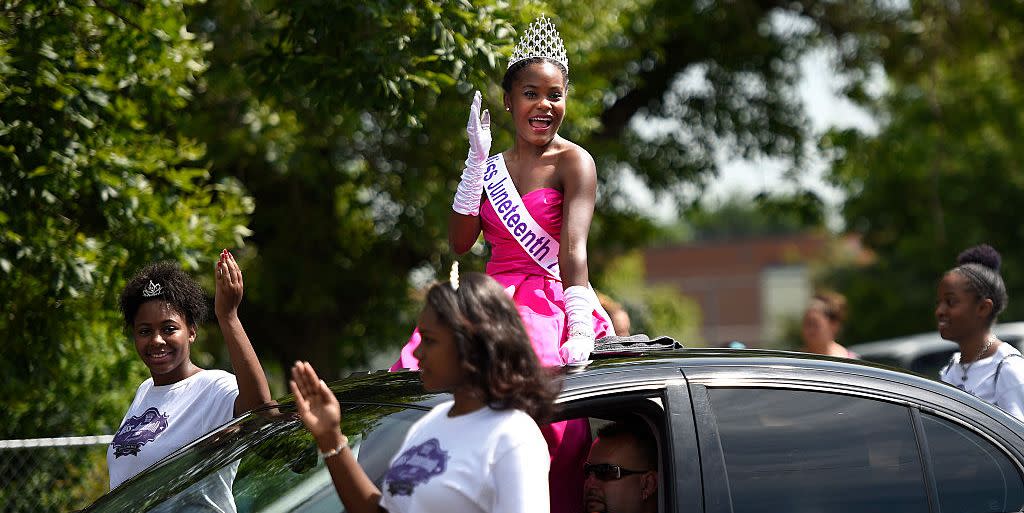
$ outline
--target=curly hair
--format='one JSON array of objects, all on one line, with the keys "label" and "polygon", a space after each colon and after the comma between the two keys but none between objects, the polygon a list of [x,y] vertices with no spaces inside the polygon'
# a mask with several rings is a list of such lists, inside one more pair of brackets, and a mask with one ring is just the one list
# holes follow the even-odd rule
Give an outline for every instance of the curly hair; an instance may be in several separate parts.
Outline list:
[{"label": "curly hair", "polygon": [[460,277],[458,290],[454,290],[449,282],[435,283],[427,293],[426,301],[443,324],[452,329],[462,368],[471,386],[483,393],[485,403],[495,409],[520,409],[539,422],[547,420],[554,412],[553,401],[559,391],[557,383],[540,364],[515,305],[499,284],[491,277],[478,273],[464,273]]},{"label": "curly hair", "polygon": [[508,68],[504,75],[501,83],[503,90],[507,93],[511,92],[513,84],[522,70],[531,65],[544,62],[548,62],[555,65],[562,74],[564,84],[568,86],[568,73],[562,64],[550,58],[544,57],[532,57],[517,62]]},{"label": "curly hair", "polygon": [[997,250],[986,243],[963,250],[958,256],[957,261],[958,265],[948,272],[958,274],[964,277],[967,283],[967,288],[980,299],[991,299],[993,307],[988,319],[990,323],[994,322],[997,316],[1005,309],[1008,302],[1008,296],[1005,284],[999,272],[1001,265],[1001,257]]},{"label": "curly hair", "polygon": [[[207,320],[208,310],[206,297],[201,287],[192,277],[179,268],[177,264],[171,261],[162,261],[149,264],[138,271],[128,282],[121,294],[119,302],[126,328],[130,330],[134,325],[134,320],[141,305],[149,301],[156,300],[165,301],[181,315],[189,326],[196,328]],[[143,292],[150,282],[161,287],[161,292],[151,297],[144,296]]]}]

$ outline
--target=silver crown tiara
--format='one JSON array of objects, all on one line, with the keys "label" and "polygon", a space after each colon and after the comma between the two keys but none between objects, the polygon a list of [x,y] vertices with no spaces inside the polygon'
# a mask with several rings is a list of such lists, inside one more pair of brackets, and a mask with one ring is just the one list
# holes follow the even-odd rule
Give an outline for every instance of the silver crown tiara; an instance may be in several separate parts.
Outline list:
[{"label": "silver crown tiara", "polygon": [[542,15],[529,25],[526,31],[517,43],[509,60],[508,68],[516,63],[523,60],[536,57],[548,58],[562,65],[567,73],[569,68],[567,56],[563,42],[555,26],[548,18]]},{"label": "silver crown tiara", "polygon": [[154,283],[151,279],[147,286],[143,289],[142,294],[143,297],[152,297],[160,295],[163,293],[163,289],[162,285]]}]

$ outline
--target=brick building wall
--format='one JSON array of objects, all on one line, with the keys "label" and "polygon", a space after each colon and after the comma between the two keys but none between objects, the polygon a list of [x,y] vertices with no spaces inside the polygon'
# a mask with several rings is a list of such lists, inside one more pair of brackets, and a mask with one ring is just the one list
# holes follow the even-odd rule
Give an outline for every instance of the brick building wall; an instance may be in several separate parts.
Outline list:
[{"label": "brick building wall", "polygon": [[644,256],[647,280],[651,284],[675,286],[681,293],[697,300],[702,310],[702,335],[704,344],[718,346],[733,340],[741,341],[750,346],[759,346],[775,342],[787,317],[799,316],[811,291],[811,286],[807,263],[825,254],[830,240],[826,235],[809,234],[770,238],[702,242],[648,249]]}]

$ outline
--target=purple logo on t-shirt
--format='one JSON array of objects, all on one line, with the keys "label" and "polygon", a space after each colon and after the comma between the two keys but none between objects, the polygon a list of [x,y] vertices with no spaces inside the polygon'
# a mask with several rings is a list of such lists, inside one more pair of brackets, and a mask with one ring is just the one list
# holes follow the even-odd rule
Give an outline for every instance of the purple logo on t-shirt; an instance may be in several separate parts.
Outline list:
[{"label": "purple logo on t-shirt", "polygon": [[131,417],[124,422],[115,435],[111,444],[114,449],[115,458],[128,455],[138,455],[143,445],[153,440],[168,427],[168,415],[160,413],[156,407],[150,407],[140,415]]},{"label": "purple logo on t-shirt", "polygon": [[449,457],[448,452],[441,449],[439,442],[436,438],[432,438],[407,450],[396,459],[384,478],[388,484],[388,492],[394,495],[401,495],[410,496],[417,485],[427,482],[433,477],[442,474],[446,469],[446,464]]}]

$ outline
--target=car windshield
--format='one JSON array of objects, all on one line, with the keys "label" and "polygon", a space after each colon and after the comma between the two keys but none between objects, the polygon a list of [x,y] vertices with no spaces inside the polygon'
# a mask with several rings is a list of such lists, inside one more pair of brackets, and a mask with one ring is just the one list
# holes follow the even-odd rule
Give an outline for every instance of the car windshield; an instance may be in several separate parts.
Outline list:
[{"label": "car windshield", "polygon": [[[187,511],[194,512],[335,512],[344,510],[331,484],[331,479],[312,437],[297,417],[293,405],[288,404],[250,413],[127,482],[89,508],[90,512],[140,511],[153,512]],[[376,390],[381,400],[370,402],[367,389],[341,394],[343,405],[342,430],[349,435],[350,447],[371,479],[379,485],[391,459],[400,446],[410,426],[443,397],[426,398],[422,395],[396,397],[394,386]]]}]

